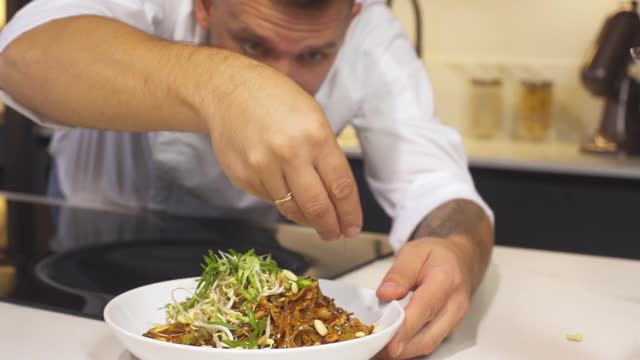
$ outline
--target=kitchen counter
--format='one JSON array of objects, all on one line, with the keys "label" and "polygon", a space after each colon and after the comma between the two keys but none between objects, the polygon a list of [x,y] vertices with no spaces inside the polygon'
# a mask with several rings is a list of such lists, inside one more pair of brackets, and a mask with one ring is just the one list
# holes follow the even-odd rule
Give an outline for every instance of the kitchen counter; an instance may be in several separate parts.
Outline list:
[{"label": "kitchen counter", "polygon": [[628,179],[640,179],[640,158],[622,155],[616,156],[606,156],[581,153],[577,144],[567,143],[546,142],[542,143],[502,139],[484,140],[465,138],[465,143],[469,156],[469,164],[474,167],[510,170],[531,171],[572,175],[580,175]]},{"label": "kitchen counter", "polygon": [[[580,152],[578,144],[551,142],[534,142],[496,138],[489,140],[476,139],[468,137],[464,140],[471,167],[491,169],[525,171],[558,174],[629,179],[640,180],[640,158],[636,157],[618,156],[603,156],[584,154]],[[352,141],[346,141],[343,147],[347,156],[353,159],[361,159],[361,149]]]},{"label": "kitchen counter", "polygon": [[[637,279],[640,269],[639,261],[497,247],[487,276],[474,298],[471,311],[461,326],[429,360],[448,359],[452,360],[513,359],[618,359],[625,360],[640,359],[640,290]],[[0,302],[0,317],[3,325],[0,329],[0,357],[7,359],[52,359],[131,360],[136,359],[120,345],[104,322]],[[374,288],[391,265],[392,259],[388,258],[370,264],[339,279],[357,286]],[[280,236],[294,235],[301,244],[313,233],[307,229],[295,227],[281,229]],[[571,342],[566,339],[567,334],[583,334],[582,342]]]}]

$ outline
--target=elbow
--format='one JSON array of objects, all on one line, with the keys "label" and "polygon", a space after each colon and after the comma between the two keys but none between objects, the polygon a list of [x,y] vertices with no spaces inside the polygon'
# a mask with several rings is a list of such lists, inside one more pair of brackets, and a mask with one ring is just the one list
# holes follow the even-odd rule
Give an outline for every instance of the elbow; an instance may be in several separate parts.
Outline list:
[{"label": "elbow", "polygon": [[37,123],[42,125],[43,123],[53,126],[62,125],[50,119],[44,120],[44,114],[38,105],[43,103],[37,101],[36,96],[38,88],[32,84],[38,84],[37,77],[37,65],[41,52],[36,49],[31,49],[23,40],[19,39],[9,44],[4,50],[0,52],[0,89],[5,95],[2,100],[12,99],[14,105],[19,105],[18,109],[24,109],[22,113]]},{"label": "elbow", "polygon": [[24,33],[7,45],[0,53],[0,88],[9,92],[12,90],[12,85],[23,83],[29,83],[28,77],[39,63],[42,64],[42,52]]},{"label": "elbow", "polygon": [[0,89],[6,89],[6,85],[8,81],[8,75],[10,72],[9,68],[11,67],[11,63],[9,60],[10,56],[12,56],[6,47],[0,54]]}]

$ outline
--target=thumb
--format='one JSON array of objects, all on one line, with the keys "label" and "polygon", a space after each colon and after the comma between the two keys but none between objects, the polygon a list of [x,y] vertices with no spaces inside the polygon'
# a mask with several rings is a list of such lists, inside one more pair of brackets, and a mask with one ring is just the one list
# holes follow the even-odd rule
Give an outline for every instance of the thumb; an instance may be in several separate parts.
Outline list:
[{"label": "thumb", "polygon": [[419,275],[429,253],[428,247],[416,241],[407,243],[398,253],[393,265],[387,273],[377,290],[376,294],[381,301],[390,301],[403,299],[410,291],[416,287]]}]

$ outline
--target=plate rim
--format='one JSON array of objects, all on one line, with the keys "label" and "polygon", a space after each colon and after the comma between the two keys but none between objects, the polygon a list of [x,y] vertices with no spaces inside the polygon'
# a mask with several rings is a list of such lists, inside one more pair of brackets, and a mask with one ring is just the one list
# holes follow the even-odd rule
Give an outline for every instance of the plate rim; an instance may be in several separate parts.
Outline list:
[{"label": "plate rim", "polygon": [[[148,344],[152,344],[177,349],[184,349],[189,351],[206,352],[214,354],[218,354],[221,352],[225,354],[244,354],[268,351],[269,354],[288,354],[296,352],[308,352],[323,351],[323,349],[343,347],[346,343],[367,342],[371,340],[371,335],[346,341],[315,346],[281,349],[227,349],[190,346],[179,344],[163,342],[148,338],[139,334],[135,334],[115,324],[108,314],[111,309],[121,297],[124,297],[132,292],[142,291],[145,288],[173,282],[185,281],[197,281],[197,277],[170,280],[149,284],[129,290],[111,299],[105,307],[103,313],[104,320],[109,326],[113,332],[119,333],[137,341],[143,341]],[[385,307],[396,307],[400,312],[400,316],[387,328],[381,330],[372,335],[380,335],[393,332],[392,337],[398,331],[405,318],[405,311],[399,301],[395,300],[390,302],[385,303]],[[373,292],[373,289],[356,287],[334,280],[324,279],[316,279],[320,282],[326,282],[342,284],[355,289]],[[124,346],[129,350],[125,343]]]}]

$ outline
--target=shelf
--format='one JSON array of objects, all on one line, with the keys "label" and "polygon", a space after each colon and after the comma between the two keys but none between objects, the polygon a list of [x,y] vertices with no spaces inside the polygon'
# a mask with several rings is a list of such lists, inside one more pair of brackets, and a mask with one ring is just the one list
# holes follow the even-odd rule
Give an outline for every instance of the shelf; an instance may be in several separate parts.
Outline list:
[{"label": "shelf", "polygon": [[[573,175],[627,179],[640,179],[640,157],[591,155],[580,153],[578,144],[568,143],[542,142],[532,142],[504,139],[483,140],[470,138],[465,138],[465,144],[470,166],[477,168],[524,171]],[[348,157],[354,159],[362,158],[359,146],[342,146]]]},{"label": "shelf", "polygon": [[573,175],[577,175],[631,179],[640,179],[640,158],[622,155],[618,156],[594,155],[581,153],[577,143],[531,142],[501,139],[489,140],[482,140],[466,138],[465,143],[469,157],[470,165],[474,167],[554,173]]}]

